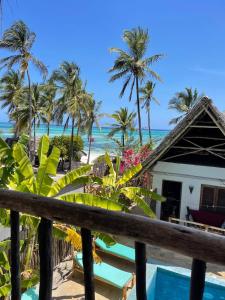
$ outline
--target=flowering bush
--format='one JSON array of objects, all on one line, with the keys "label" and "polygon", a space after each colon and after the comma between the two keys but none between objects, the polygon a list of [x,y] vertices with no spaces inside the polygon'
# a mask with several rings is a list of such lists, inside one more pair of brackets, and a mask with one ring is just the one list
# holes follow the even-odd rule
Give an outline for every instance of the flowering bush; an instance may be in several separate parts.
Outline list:
[{"label": "flowering bush", "polygon": [[120,173],[123,173],[125,170],[130,168],[130,167],[138,165],[138,164],[143,162],[152,152],[151,146],[147,144],[147,145],[142,146],[138,152],[137,153],[132,149],[128,149],[124,151],[120,167]]}]

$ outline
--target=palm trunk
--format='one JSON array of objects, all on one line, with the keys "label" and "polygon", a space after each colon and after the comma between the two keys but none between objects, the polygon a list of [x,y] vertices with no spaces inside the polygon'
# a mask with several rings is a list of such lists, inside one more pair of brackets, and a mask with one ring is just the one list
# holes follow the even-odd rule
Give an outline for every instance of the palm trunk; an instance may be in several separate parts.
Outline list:
[{"label": "palm trunk", "polygon": [[151,131],[150,118],[150,109],[149,107],[147,111],[148,117],[148,124],[149,138],[151,144],[152,141]]},{"label": "palm trunk", "polygon": [[92,133],[93,123],[91,123],[89,131],[89,136],[88,137],[89,141],[88,154],[87,164],[89,164],[90,160],[91,147],[92,141]]},{"label": "palm trunk", "polygon": [[50,133],[50,123],[48,121],[47,126],[47,134],[49,137]]},{"label": "palm trunk", "polygon": [[139,91],[139,87],[138,78],[136,75],[136,88],[137,102],[137,106],[138,120],[139,134],[139,138],[140,146],[142,146],[142,132],[141,119],[140,106]]},{"label": "palm trunk", "polygon": [[122,132],[122,156],[123,156],[125,148],[125,132]]},{"label": "palm trunk", "polygon": [[18,109],[16,106],[15,110],[16,114],[16,122],[14,136],[16,139],[19,135],[19,127],[18,123],[19,123],[18,113]]},{"label": "palm trunk", "polygon": [[28,152],[30,159],[31,157],[31,147],[32,131],[32,107],[31,90],[31,83],[29,71],[27,69],[27,77],[28,81],[29,97],[29,115],[28,132],[29,137],[28,148]]},{"label": "palm trunk", "polygon": [[72,121],[72,126],[71,135],[70,148],[70,152],[69,165],[69,169],[70,171],[72,166],[73,152],[73,144],[74,128],[75,119],[73,116]]},{"label": "palm trunk", "polygon": [[34,141],[34,145],[33,149],[34,153],[33,152],[34,162],[35,160],[36,145],[36,118],[34,115],[33,128]]},{"label": "palm trunk", "polygon": [[78,122],[77,127],[77,131],[76,135],[79,136],[80,130],[80,126]]}]

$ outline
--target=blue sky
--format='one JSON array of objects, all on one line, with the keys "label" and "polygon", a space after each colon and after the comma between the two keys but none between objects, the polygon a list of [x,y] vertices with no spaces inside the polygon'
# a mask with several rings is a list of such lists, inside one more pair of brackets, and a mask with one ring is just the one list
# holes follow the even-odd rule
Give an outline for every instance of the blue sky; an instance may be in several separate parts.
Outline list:
[{"label": "blue sky", "polygon": [[[152,104],[152,127],[162,129],[169,128],[168,121],[177,114],[167,109],[169,99],[178,91],[182,90],[186,87],[193,87],[211,97],[220,110],[225,110],[225,0],[159,0],[155,1],[143,0],[116,0],[112,1],[100,0],[42,0],[38,1],[24,0],[4,1],[2,25],[2,32],[16,20],[22,19],[38,37],[32,52],[48,66],[50,72],[54,69],[64,60],[75,61],[80,67],[83,80],[87,80],[87,89],[95,94],[96,99],[103,101],[102,111],[110,113],[122,106],[129,106],[131,110],[136,108],[127,99],[127,94],[121,100],[118,96],[123,82],[109,83],[109,75],[106,71],[112,66],[115,56],[109,53],[109,47],[125,47],[121,37],[124,29],[130,29],[137,26],[148,28],[150,35],[150,43],[147,55],[159,53],[165,54],[164,59],[151,67],[159,73],[164,83],[158,83],[156,88],[155,95],[160,101],[160,106]],[[31,77],[34,82],[40,81],[40,75],[32,69]],[[0,111],[0,121],[8,120],[5,111]],[[146,114],[143,110],[143,124],[146,125]],[[0,52],[1,57],[4,52]]]}]

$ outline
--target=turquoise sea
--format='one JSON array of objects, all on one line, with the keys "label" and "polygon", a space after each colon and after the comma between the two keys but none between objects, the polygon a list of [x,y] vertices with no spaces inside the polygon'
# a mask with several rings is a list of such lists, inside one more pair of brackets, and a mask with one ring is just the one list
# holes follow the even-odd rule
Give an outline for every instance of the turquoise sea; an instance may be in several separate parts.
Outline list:
[{"label": "turquoise sea", "polygon": [[[116,147],[116,143],[106,136],[109,134],[110,128],[108,127],[102,127],[101,129],[97,128],[93,128],[93,135],[94,141],[92,145],[93,152],[99,153],[99,154],[109,150],[110,154]],[[9,122],[0,122],[0,136],[4,138],[13,136],[13,124]],[[152,132],[152,136],[157,142],[157,143],[161,140],[168,134],[169,130],[161,130],[154,129]],[[50,136],[52,137],[58,135],[63,135],[63,126],[57,125],[51,125],[50,130]],[[37,138],[47,133],[47,129],[46,125],[42,124],[37,129],[37,134],[36,132]],[[148,131],[145,129],[143,129],[143,139],[144,143],[148,143]],[[84,141],[84,150],[87,150],[87,135],[82,133],[82,137]],[[138,131],[134,131],[133,135],[135,139],[138,139]],[[67,128],[64,134],[66,135],[70,135],[70,128]],[[120,139],[120,134],[116,135],[115,134],[115,138]]]}]

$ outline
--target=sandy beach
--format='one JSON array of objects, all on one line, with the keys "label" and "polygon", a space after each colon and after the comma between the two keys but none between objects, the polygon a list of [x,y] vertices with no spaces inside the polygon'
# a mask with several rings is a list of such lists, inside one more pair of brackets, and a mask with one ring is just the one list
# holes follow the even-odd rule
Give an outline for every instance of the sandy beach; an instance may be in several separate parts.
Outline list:
[{"label": "sandy beach", "polygon": [[[90,159],[90,163],[94,163],[92,162],[97,158],[102,155],[104,155],[104,152],[100,153],[102,152],[91,152]],[[87,159],[88,157],[87,155],[83,155],[81,158],[81,162],[83,163],[87,163]]]}]

